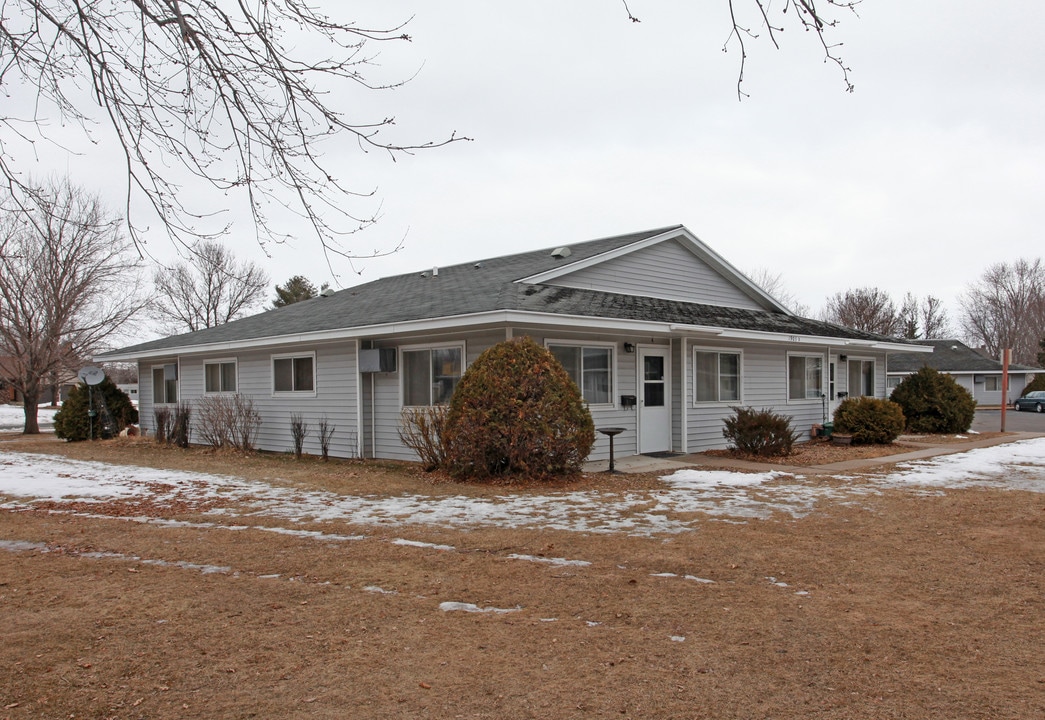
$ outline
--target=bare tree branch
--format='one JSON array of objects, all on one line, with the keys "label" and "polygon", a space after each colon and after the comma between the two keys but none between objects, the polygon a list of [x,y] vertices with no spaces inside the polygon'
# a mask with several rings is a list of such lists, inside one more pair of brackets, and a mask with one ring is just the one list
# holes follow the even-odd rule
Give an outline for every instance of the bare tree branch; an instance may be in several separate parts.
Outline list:
[{"label": "bare tree branch", "polygon": [[[47,130],[35,131],[55,109],[63,125],[77,124],[91,140],[100,129],[117,140],[128,179],[126,201],[131,233],[140,250],[145,222],[133,212],[136,199],[144,199],[172,237],[185,246],[220,235],[228,226],[204,228],[207,213],[183,203],[175,165],[225,194],[244,196],[260,245],[291,239],[287,230],[280,230],[272,211],[291,211],[309,223],[330,263],[331,255],[360,258],[342,241],[376,221],[358,202],[374,192],[345,187],[320,153],[323,142],[339,134],[354,137],[361,151],[381,150],[393,157],[463,139],[453,134],[435,142],[401,143],[386,135],[395,118],[352,119],[338,106],[351,106],[350,87],[383,91],[403,84],[373,82],[367,72],[374,70],[370,44],[410,40],[401,26],[376,30],[330,19],[302,0],[269,0],[255,4],[222,0],[100,0],[88,3],[71,0],[6,0],[0,19],[0,85],[14,83],[35,93],[34,108],[26,118],[0,112],[0,122],[21,145],[47,138]],[[16,195],[31,189],[15,163],[16,148],[0,135],[0,172]],[[81,97],[86,82],[104,122]]]},{"label": "bare tree branch", "polygon": [[993,357],[999,357],[1003,349],[1013,349],[1013,360],[1018,363],[1035,364],[1039,342],[1045,337],[1045,266],[1039,258],[1032,260],[1022,258],[1012,263],[1000,263],[989,266],[978,281],[971,284],[959,298],[961,309],[961,325],[967,340],[973,345],[982,345]]}]

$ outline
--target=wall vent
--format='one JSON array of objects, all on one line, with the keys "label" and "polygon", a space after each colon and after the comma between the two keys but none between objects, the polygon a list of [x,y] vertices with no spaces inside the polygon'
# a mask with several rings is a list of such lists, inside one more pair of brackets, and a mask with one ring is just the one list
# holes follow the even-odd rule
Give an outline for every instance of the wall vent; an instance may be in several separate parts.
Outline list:
[{"label": "wall vent", "polygon": [[564,258],[568,257],[573,253],[569,247],[559,247],[552,251],[551,256],[555,258]]}]

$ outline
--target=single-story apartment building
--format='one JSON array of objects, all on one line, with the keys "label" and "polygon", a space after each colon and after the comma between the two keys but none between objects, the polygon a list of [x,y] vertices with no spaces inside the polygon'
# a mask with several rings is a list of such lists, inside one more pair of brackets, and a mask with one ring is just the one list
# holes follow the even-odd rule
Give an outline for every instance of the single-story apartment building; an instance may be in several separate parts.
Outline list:
[{"label": "single-story apartment building", "polygon": [[[931,348],[794,315],[685,228],[679,225],[384,278],[201,331],[151,341],[101,354],[98,361],[130,361],[138,363],[142,425],[152,429],[155,409],[221,392],[248,395],[263,417],[257,445],[264,450],[285,451],[292,447],[290,415],[297,412],[313,427],[323,417],[336,428],[329,452],[337,456],[415,459],[398,435],[403,408],[446,403],[463,372],[487,348],[506,339],[526,334],[551,350],[577,383],[598,427],[625,428],[615,440],[616,455],[695,451],[724,447],[723,422],[739,404],[786,413],[803,434],[829,417],[842,397],[866,395],[885,398],[887,357],[892,352],[929,352]],[[609,440],[600,435],[590,459],[606,459]],[[319,453],[318,439],[309,436],[305,450]]]},{"label": "single-story apartment building", "polygon": [[1000,360],[990,358],[956,339],[934,339],[930,340],[918,340],[920,344],[932,347],[934,351],[928,355],[920,353],[893,353],[889,355],[887,374],[889,393],[905,378],[927,365],[954,378],[956,382],[970,392],[979,405],[990,406],[1011,405],[1012,401],[1021,396],[1024,389],[1042,369],[1018,364],[1009,364],[1009,391],[1007,399],[1002,397],[1002,384],[1003,366]]}]

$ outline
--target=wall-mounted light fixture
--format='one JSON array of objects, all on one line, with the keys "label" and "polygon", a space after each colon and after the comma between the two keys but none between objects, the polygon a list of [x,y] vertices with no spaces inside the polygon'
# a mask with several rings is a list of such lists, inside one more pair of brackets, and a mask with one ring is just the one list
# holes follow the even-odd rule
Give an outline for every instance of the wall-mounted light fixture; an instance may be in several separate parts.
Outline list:
[{"label": "wall-mounted light fixture", "polygon": [[635,346],[633,343],[625,342],[623,346],[625,353],[635,353]]},{"label": "wall-mounted light fixture", "polygon": [[839,355],[839,359],[841,362],[845,362],[848,360],[848,356],[846,355]]}]

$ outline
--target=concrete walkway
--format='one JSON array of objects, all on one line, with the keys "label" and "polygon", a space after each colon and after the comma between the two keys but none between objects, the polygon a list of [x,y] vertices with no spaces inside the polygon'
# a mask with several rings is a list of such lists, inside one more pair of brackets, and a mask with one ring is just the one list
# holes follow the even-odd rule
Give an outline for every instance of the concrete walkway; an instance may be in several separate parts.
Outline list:
[{"label": "concrete walkway", "polygon": [[[687,468],[733,470],[752,472],[776,471],[797,474],[841,475],[866,471],[879,466],[925,459],[937,456],[965,452],[977,448],[988,447],[1045,436],[1043,432],[1010,432],[1002,436],[979,439],[972,437],[966,441],[939,444],[919,443],[913,440],[903,440],[904,450],[894,455],[857,459],[812,466],[789,465],[784,462],[758,462],[698,454],[682,455],[671,457],[632,456],[615,459],[615,470],[622,473],[668,473]],[[584,472],[599,472],[608,470],[608,460],[585,463]]]}]

